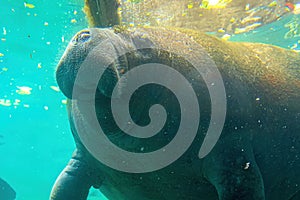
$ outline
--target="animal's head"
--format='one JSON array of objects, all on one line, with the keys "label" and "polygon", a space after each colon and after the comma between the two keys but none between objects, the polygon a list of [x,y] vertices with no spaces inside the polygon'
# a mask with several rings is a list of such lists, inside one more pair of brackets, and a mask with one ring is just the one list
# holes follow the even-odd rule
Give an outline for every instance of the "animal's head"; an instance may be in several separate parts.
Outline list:
[{"label": "animal's head", "polygon": [[[121,73],[126,71],[127,66],[126,59],[121,59],[125,56],[119,56],[118,50],[126,46],[121,38],[110,29],[104,29],[92,28],[83,30],[77,33],[72,39],[59,62],[56,72],[56,79],[61,90],[66,97],[72,99],[73,91],[74,87],[79,90],[83,99],[86,92],[91,92],[95,93],[93,85],[97,84],[97,90],[106,96],[110,96],[115,84],[119,79]],[[84,72],[84,77],[77,78],[79,71]],[[99,75],[101,72],[103,78],[99,81]],[[96,79],[99,82],[94,83]]]}]

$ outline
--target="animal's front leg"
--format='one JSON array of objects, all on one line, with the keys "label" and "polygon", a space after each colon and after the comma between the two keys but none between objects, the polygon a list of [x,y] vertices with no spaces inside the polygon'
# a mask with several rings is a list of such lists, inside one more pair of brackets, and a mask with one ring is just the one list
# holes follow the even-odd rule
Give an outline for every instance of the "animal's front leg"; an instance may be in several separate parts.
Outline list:
[{"label": "animal's front leg", "polygon": [[54,185],[51,192],[50,200],[86,200],[91,186],[99,187],[101,181],[99,177],[97,176],[97,172],[91,169],[88,164],[81,160],[81,156],[78,156],[78,150],[76,150],[72,158],[69,162],[65,169],[61,172]]}]

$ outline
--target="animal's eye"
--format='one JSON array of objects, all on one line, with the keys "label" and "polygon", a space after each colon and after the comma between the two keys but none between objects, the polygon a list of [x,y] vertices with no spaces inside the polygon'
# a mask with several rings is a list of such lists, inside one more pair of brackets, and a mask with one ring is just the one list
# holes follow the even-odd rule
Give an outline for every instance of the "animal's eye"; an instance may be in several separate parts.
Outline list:
[{"label": "animal's eye", "polygon": [[83,30],[81,31],[75,35],[72,41],[74,44],[88,41],[90,37],[90,31],[88,30]]}]

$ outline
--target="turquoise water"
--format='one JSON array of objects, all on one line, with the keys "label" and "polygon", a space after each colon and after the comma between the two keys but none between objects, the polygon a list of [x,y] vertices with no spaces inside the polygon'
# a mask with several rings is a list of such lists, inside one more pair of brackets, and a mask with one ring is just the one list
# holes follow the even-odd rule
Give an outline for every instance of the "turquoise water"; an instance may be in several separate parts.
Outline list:
[{"label": "turquoise water", "polygon": [[[0,142],[5,144],[0,146],[0,177],[7,181],[17,191],[17,200],[37,200],[48,199],[51,188],[56,178],[68,161],[74,148],[73,140],[70,133],[65,107],[62,101],[66,98],[60,93],[50,88],[57,85],[54,76],[55,66],[72,35],[87,25],[82,11],[83,1],[60,1],[34,0],[30,1],[36,8],[26,8],[23,1],[15,0],[1,1],[0,18],[0,51],[3,55],[0,59],[0,99],[10,101],[12,105],[9,106],[0,105],[0,112],[1,126],[0,133],[3,137]],[[16,92],[21,85],[32,88],[30,95],[21,95]],[[13,104],[19,101],[18,106]],[[72,23],[72,19],[77,21]]]},{"label": "turquoise water", "polygon": [[[229,39],[232,41],[239,41],[254,42],[270,44],[278,46],[283,48],[296,50],[300,50],[300,26],[300,15],[288,14],[274,22],[263,26],[247,33],[235,35]],[[289,28],[288,24],[293,24],[291,23],[295,24],[295,27]]]},{"label": "turquoise water", "polygon": [[[1,55],[0,60],[0,111],[1,128],[0,149],[0,177],[7,181],[16,191],[18,200],[37,200],[48,199],[51,188],[56,178],[68,161],[74,148],[73,140],[69,128],[65,106],[62,101],[66,98],[59,92],[55,90],[57,86],[54,76],[55,67],[69,40],[78,31],[88,26],[81,9],[84,1],[75,0],[71,1],[62,0],[58,1],[35,0],[29,2],[36,7],[24,6],[24,1],[14,0],[2,0],[0,7],[0,51]],[[284,38],[289,29],[283,25],[292,20],[297,20],[298,16],[288,14],[285,18],[246,34],[231,37],[231,41],[247,41],[268,43],[287,48],[299,49],[299,37]],[[19,87],[32,88],[29,94],[20,94]],[[90,193],[90,200],[96,196],[102,199],[96,190]]]}]

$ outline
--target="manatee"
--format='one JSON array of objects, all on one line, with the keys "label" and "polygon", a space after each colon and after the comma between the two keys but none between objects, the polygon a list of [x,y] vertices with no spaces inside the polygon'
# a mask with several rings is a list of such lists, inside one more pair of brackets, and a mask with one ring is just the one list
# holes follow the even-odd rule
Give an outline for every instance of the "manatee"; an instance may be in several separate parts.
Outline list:
[{"label": "manatee", "polygon": [[[183,199],[228,200],[295,200],[300,199],[300,125],[299,121],[300,113],[300,57],[296,52],[265,44],[227,42],[197,31],[177,28],[137,28],[132,30],[120,28],[109,29],[92,28],[81,31],[74,36],[57,66],[56,77],[60,89],[68,99],[67,107],[71,130],[76,144],[76,148],[71,159],[54,184],[50,199],[55,200],[69,199],[82,200],[87,198],[90,187],[98,188],[108,199],[149,200]],[[197,96],[201,113],[196,136],[187,151],[178,159],[164,168],[144,173],[129,173],[114,169],[100,162],[82,142],[82,134],[78,132],[77,127],[81,127],[80,131],[90,132],[89,119],[85,118],[79,102],[95,105],[97,120],[108,139],[117,146],[128,151],[143,154],[162,148],[173,140],[180,125],[180,107],[179,102],[171,91],[161,85],[151,84],[138,88],[132,96],[129,105],[130,114],[135,123],[141,126],[145,126],[150,123],[149,109],[154,105],[159,104],[165,108],[167,118],[163,127],[156,135],[145,139],[136,138],[123,132],[117,125],[111,107],[113,90],[121,78],[136,67],[148,63],[158,63],[166,65],[180,72],[190,83]],[[207,54],[200,55],[199,63],[206,64],[208,55],[214,62],[222,77],[226,93],[226,118],[220,138],[211,151],[203,159],[198,157],[199,149],[206,135],[210,122],[213,102],[211,100],[207,84],[186,58],[198,57],[199,50],[192,47],[192,41],[196,42]],[[96,63],[87,70],[97,71],[110,57],[118,55],[105,71],[96,86],[93,99],[86,98],[86,94],[91,91],[91,83],[88,79],[78,83],[75,80],[82,64],[88,56]],[[119,98],[125,94],[127,83],[117,85]],[[137,46],[143,42],[152,44],[152,48],[138,50]],[[81,96],[73,96],[74,87],[80,88]],[[127,49],[128,53],[120,55],[120,49]],[[115,50],[115,55],[111,55],[111,49]],[[100,145],[99,149],[105,151]]]},{"label": "manatee", "polygon": [[0,178],[0,199],[3,200],[14,200],[16,197],[16,192],[14,190],[7,182]]}]

